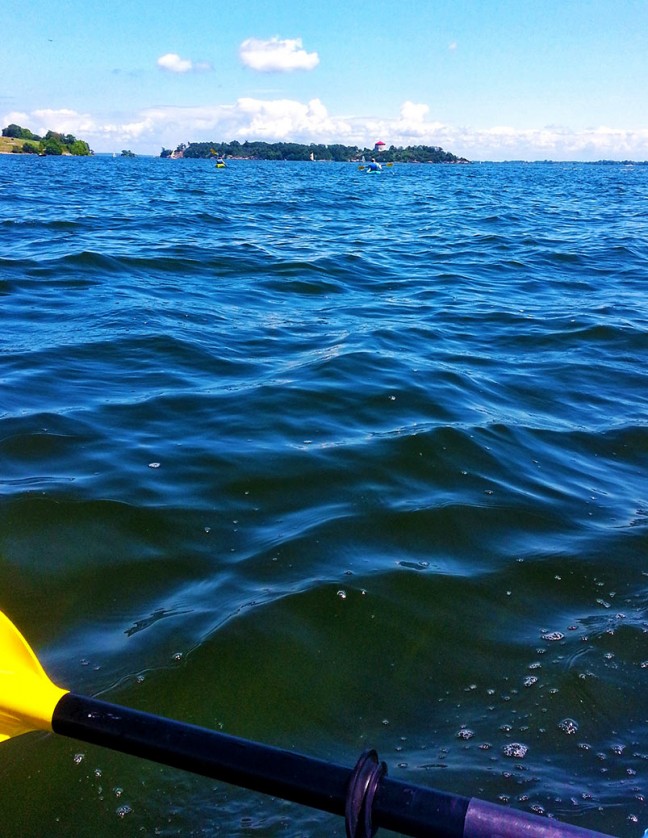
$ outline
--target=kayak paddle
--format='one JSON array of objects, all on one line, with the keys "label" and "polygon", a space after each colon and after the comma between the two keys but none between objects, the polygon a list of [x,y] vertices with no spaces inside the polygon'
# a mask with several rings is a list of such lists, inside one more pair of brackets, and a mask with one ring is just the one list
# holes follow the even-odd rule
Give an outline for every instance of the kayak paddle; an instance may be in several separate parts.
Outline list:
[{"label": "kayak paddle", "polygon": [[373,750],[364,752],[353,769],[299,754],[69,692],[52,683],[29,645],[6,615],[0,612],[0,742],[33,730],[45,730],[185,770],[345,817],[348,838],[371,838],[381,826],[405,835],[432,838],[517,838],[563,838],[567,836],[605,838],[599,833],[478,800],[407,783],[386,777],[387,768]]}]

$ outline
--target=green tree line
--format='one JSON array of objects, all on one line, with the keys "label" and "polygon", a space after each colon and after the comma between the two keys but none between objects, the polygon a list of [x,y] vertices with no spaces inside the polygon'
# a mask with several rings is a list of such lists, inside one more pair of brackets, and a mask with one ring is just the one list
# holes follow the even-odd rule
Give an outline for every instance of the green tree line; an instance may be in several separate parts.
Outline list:
[{"label": "green tree line", "polygon": [[[181,143],[174,152],[186,158],[209,158],[215,156],[252,159],[286,161],[306,161],[310,159],[339,162],[351,162],[374,156],[382,162],[441,163],[468,163],[466,159],[445,151],[441,147],[431,146],[385,147],[378,153],[373,149],[362,149],[356,146],[289,143],[291,142],[268,143],[259,141],[245,142],[232,141],[228,143],[222,142],[191,142],[187,145]],[[175,153],[171,150],[163,148],[160,157],[170,157]]]},{"label": "green tree line", "polygon": [[76,156],[87,156],[93,154],[87,142],[78,139],[72,135],[49,131],[42,137],[34,134],[28,129],[15,124],[11,124],[2,130],[2,136],[25,141],[23,144],[14,148],[15,153],[22,153],[46,155],[57,155],[68,154]]}]

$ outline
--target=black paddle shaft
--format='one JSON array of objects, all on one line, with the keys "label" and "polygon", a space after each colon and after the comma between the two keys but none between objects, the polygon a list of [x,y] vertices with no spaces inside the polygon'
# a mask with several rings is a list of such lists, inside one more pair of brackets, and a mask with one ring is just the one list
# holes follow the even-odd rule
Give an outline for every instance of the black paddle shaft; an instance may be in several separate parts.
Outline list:
[{"label": "black paddle shaft", "polygon": [[[357,775],[352,769],[296,753],[67,692],[58,703],[52,716],[52,729],[58,734],[126,753],[339,815],[345,815],[351,788],[357,788]],[[592,838],[600,834],[529,814],[381,776],[374,796],[368,818],[374,829],[382,826],[405,835],[429,838],[514,838],[560,838],[571,835]]]}]

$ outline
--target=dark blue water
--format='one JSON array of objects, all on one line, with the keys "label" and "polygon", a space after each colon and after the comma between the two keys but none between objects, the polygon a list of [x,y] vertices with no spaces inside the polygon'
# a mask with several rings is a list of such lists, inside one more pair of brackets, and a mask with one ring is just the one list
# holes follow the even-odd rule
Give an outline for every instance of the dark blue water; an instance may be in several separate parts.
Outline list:
[{"label": "dark blue water", "polygon": [[[39,159],[5,156],[0,163],[0,606],[26,633],[55,682],[74,690],[350,765],[366,746],[375,746],[395,777],[528,810],[619,836],[640,836],[648,825],[648,375],[648,167],[567,165],[400,166],[369,178],[353,165],[234,162],[223,171],[206,161],[143,159]],[[1,833],[12,836],[214,835],[343,836],[345,827],[337,818],[50,735],[29,734],[0,747]]]}]

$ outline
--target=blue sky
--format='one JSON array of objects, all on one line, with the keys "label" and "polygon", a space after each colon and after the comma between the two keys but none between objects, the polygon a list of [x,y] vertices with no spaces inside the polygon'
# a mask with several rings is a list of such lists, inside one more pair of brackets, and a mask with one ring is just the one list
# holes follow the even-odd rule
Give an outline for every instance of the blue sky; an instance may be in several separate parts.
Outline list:
[{"label": "blue sky", "polygon": [[570,160],[627,159],[648,160],[648,0],[370,0],[238,0],[234,3],[187,0],[74,0],[2,0],[0,7],[0,123],[15,122],[37,133],[55,129],[87,140],[96,152],[128,150],[149,155],[188,141],[250,140],[340,143],[370,147],[379,139],[390,145],[435,145],[473,160],[541,159]]}]

